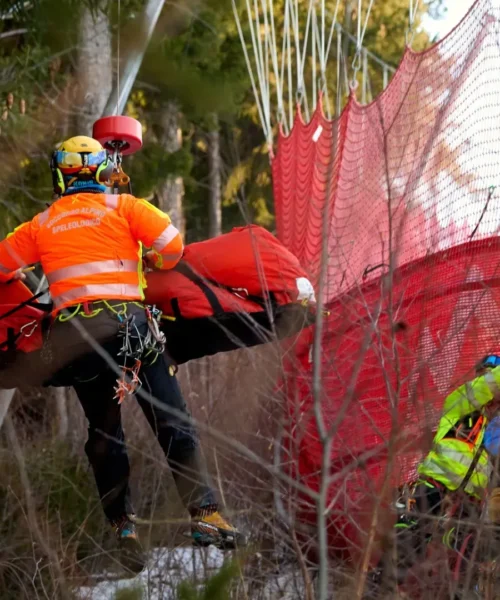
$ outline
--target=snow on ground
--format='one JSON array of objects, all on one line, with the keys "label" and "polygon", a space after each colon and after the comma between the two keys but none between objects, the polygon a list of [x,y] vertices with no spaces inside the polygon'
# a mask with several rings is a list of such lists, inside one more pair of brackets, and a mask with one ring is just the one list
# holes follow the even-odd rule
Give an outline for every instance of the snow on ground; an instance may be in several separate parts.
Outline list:
[{"label": "snow on ground", "polygon": [[[224,552],[212,547],[205,549],[186,547],[172,549],[168,548],[161,548],[153,549],[149,554],[148,566],[143,572],[134,578],[116,579],[116,575],[103,573],[97,576],[95,585],[78,588],[75,596],[81,600],[113,600],[117,591],[125,589],[142,589],[142,600],[176,600],[176,590],[181,581],[186,580],[193,582],[201,583],[214,574],[224,561]],[[263,596],[263,600],[292,600],[301,598],[302,594],[297,588],[295,577],[296,573],[290,571],[288,575],[281,575],[269,578]]]}]

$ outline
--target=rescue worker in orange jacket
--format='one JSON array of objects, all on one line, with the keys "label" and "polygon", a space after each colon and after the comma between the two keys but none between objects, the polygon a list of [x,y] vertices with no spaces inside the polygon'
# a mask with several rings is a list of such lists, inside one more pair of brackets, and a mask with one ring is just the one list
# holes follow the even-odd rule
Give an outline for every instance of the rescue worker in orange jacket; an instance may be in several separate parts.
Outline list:
[{"label": "rescue worker in orange jacket", "polygon": [[[41,351],[42,361],[49,362],[56,381],[74,386],[89,423],[89,433],[86,452],[93,469],[100,497],[107,517],[114,527],[128,567],[140,571],[144,559],[135,528],[129,490],[129,465],[121,422],[120,407],[115,396],[121,391],[116,372],[98,356],[85,338],[90,334],[120,365],[124,360],[122,385],[133,380],[142,382],[143,389],[157,400],[153,404],[138,394],[137,398],[173,470],[178,490],[192,517],[192,537],[196,544],[230,547],[245,541],[243,536],[222,518],[206,474],[197,436],[176,380],[174,366],[164,353],[158,329],[153,327],[151,313],[144,308],[142,246],[152,249],[145,255],[145,262],[152,268],[171,269],[180,260],[183,250],[181,236],[166,214],[145,201],[126,194],[108,195],[105,184],[114,166],[107,152],[95,139],[79,136],[65,141],[53,155],[51,163],[56,200],[47,209],[19,227],[0,244],[0,281],[22,277],[22,267],[40,262],[47,278],[54,307],[53,319],[46,343]],[[171,406],[178,414],[168,414]]]}]

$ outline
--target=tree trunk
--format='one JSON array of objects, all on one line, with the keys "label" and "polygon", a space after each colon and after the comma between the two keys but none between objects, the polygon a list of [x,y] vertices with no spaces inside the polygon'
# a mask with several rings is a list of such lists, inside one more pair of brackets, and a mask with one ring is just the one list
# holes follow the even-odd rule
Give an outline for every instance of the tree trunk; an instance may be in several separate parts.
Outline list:
[{"label": "tree trunk", "polygon": [[222,227],[221,204],[222,199],[221,180],[220,134],[218,117],[215,113],[213,116],[213,129],[207,134],[208,142],[209,184],[210,188],[209,219],[209,237],[215,237],[221,234]]},{"label": "tree trunk", "polygon": [[95,121],[101,117],[111,92],[113,75],[112,70],[112,55],[110,26],[108,16],[105,11],[107,0],[100,0],[92,11],[86,5],[82,10],[81,19],[79,25],[79,47],[77,64],[78,82],[78,104],[80,111],[76,118],[76,126],[80,135],[92,135],[92,128]]},{"label": "tree trunk", "polygon": [[0,390],[0,429],[1,429],[9,408],[14,396],[16,389],[9,389],[7,390]]},{"label": "tree trunk", "polygon": [[[183,211],[183,202],[184,190],[183,177],[175,175],[168,175],[164,181],[159,184],[156,194],[159,208],[169,214],[173,224],[178,228],[183,236],[185,232],[185,223]],[[165,103],[162,113],[161,120],[162,133],[160,141],[166,153],[174,153],[181,149],[182,145],[182,132],[179,126],[179,110],[178,105],[174,102],[170,101]]]}]

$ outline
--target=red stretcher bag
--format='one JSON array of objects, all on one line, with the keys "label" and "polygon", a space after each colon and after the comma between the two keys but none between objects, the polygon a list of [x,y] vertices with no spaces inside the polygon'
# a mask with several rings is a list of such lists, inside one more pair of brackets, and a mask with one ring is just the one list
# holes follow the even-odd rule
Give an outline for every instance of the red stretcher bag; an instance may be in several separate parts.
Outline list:
[{"label": "red stretcher bag", "polygon": [[146,301],[159,307],[166,317],[164,324],[169,354],[179,363],[212,354],[260,344],[292,335],[312,323],[315,298],[313,288],[298,261],[270,232],[258,226],[250,226],[235,229],[230,233],[205,241],[188,245],[178,266],[171,271],[147,273]]},{"label": "red stretcher bag", "polygon": [[[163,328],[167,337],[167,351],[179,364],[195,358],[244,347],[249,347],[289,336],[312,323],[314,303],[314,291],[298,261],[274,236],[261,227],[251,226],[237,229],[213,239],[187,246],[183,259],[174,270],[147,273],[146,303],[156,305],[164,312]],[[7,368],[16,352],[31,352],[41,348],[44,333],[50,322],[50,305],[39,304],[26,286],[20,281],[0,285],[0,369]]]}]

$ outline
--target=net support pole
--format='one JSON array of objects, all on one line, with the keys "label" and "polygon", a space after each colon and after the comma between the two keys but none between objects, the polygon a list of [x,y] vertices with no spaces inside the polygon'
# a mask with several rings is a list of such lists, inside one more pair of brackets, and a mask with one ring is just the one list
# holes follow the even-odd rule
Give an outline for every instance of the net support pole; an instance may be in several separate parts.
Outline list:
[{"label": "net support pole", "polygon": [[165,2],[165,0],[148,0],[143,13],[142,21],[140,27],[140,33],[136,44],[130,53],[124,67],[120,85],[116,81],[102,116],[108,116],[115,113],[119,115],[123,113],[127,101],[135,81],[145,53],[150,41]]}]

